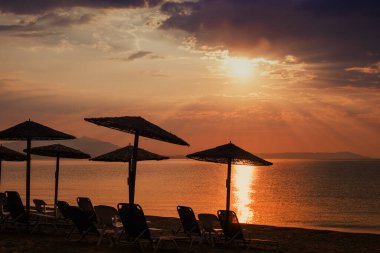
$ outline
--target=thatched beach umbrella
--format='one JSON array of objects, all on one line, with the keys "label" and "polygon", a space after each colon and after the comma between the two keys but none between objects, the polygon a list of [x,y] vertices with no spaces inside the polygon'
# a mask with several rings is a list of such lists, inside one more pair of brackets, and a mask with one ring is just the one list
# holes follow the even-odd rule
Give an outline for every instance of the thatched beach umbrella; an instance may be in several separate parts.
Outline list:
[{"label": "thatched beach umbrella", "polygon": [[30,211],[30,176],[31,158],[30,154],[31,144],[31,140],[53,140],[74,139],[75,137],[53,129],[35,122],[29,120],[16,125],[0,132],[0,140],[27,140],[27,153],[26,176],[26,210],[28,214]]},{"label": "thatched beach umbrella", "polygon": [[187,155],[187,157],[195,160],[226,164],[228,164],[227,178],[226,183],[227,193],[226,206],[227,214],[229,213],[230,207],[230,194],[231,172],[231,164],[241,165],[245,165],[266,166],[272,165],[272,163],[258,157],[246,151],[235,145],[230,142],[230,143],[224,145],[218,146],[214,148],[202,151]]},{"label": "thatched beach umbrella", "polygon": [[[105,154],[100,155],[96,157],[90,159],[91,161],[95,161],[116,162],[131,162],[133,156],[133,152],[134,148],[132,145],[128,145],[128,146],[115,150]],[[137,159],[138,161],[151,160],[160,160],[169,159],[169,157],[159,155],[145,150],[140,148],[138,148],[137,153]]]},{"label": "thatched beach umbrella", "polygon": [[1,177],[2,161],[25,161],[26,159],[26,155],[0,145],[0,185],[1,183]]},{"label": "thatched beach umbrella", "polygon": [[134,134],[135,136],[134,140],[132,160],[130,171],[129,186],[129,202],[134,204],[135,183],[136,171],[137,157],[139,137],[141,136],[162,141],[175,144],[189,146],[189,144],[180,138],[169,132],[148,121],[141,117],[126,116],[124,117],[112,117],[90,118],[85,118],[85,120],[98,125],[129,133]]},{"label": "thatched beach umbrella", "polygon": [[[59,166],[60,158],[83,159],[87,159],[90,158],[90,155],[78,150],[59,144],[54,144],[52,145],[51,145],[36,147],[30,149],[30,153],[35,155],[51,157],[55,157],[56,159],[55,183],[54,206],[55,215],[57,215],[57,204],[58,194],[59,172]],[[24,150],[25,153],[28,150]]]},{"label": "thatched beach umbrella", "polygon": [[[133,152],[134,148],[131,144],[127,146],[110,152],[90,159],[92,161],[116,162],[128,162],[128,182],[130,181],[131,171],[131,163],[133,156]],[[137,160],[139,161],[150,160],[156,160],[156,161],[160,160],[169,159],[169,157],[159,155],[145,150],[140,148],[138,148],[137,153]]]}]

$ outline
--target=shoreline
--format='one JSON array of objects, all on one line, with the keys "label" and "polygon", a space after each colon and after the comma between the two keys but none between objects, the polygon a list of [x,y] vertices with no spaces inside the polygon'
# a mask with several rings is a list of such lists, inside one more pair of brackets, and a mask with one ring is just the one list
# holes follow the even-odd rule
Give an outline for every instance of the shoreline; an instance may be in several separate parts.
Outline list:
[{"label": "shoreline", "polygon": [[[252,249],[251,251],[259,252],[310,253],[315,252],[334,253],[338,252],[351,253],[380,253],[380,234],[342,232],[327,230],[321,230],[301,228],[285,227],[281,227],[262,225],[242,224],[242,227],[248,230],[252,233],[254,238],[256,238],[279,241],[279,250],[274,250]],[[32,234],[28,234],[24,231],[4,230],[0,230],[0,252],[72,252],[126,252],[124,251],[138,252],[138,250],[121,245],[117,245],[113,247],[109,247],[108,243],[105,239],[100,246],[95,245],[97,238],[93,236],[88,237],[86,240],[78,242],[70,241],[65,241],[64,234],[61,230],[54,233],[48,232],[47,226],[43,231]],[[146,216],[150,223],[151,227],[164,229],[169,233],[178,228],[180,223],[178,218],[170,217],[150,216]],[[194,246],[191,252],[240,252],[242,249],[219,246],[213,248],[208,245],[202,244]],[[180,247],[181,251],[186,252],[186,245],[185,248]]]}]

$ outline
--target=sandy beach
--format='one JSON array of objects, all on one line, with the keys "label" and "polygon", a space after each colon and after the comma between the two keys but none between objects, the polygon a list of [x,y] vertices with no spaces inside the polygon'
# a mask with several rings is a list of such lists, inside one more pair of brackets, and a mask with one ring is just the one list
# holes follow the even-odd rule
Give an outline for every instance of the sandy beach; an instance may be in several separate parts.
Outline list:
[{"label": "sandy beach", "polygon": [[[243,225],[245,229],[249,230],[253,233],[255,238],[268,239],[278,241],[280,245],[278,250],[273,250],[254,248],[250,252],[268,252],[309,253],[316,252],[333,253],[376,253],[380,252],[380,235],[376,234],[352,233],[321,230],[254,225]],[[17,252],[119,252],[139,252],[138,248],[133,248],[122,245],[118,245],[110,247],[108,241],[104,240],[100,246],[96,245],[96,237],[90,236],[84,240],[77,242],[75,237],[70,241],[65,241],[63,231],[52,232],[51,228],[46,227],[39,232],[31,234],[21,231],[17,232],[10,229],[0,231],[0,252],[4,253]],[[175,218],[148,216],[152,227],[163,228],[169,233],[179,227],[179,220]],[[234,248],[219,245],[213,248],[206,244],[198,244],[193,247],[192,252],[239,252],[245,249]],[[186,252],[186,244],[180,244],[180,251]]]}]

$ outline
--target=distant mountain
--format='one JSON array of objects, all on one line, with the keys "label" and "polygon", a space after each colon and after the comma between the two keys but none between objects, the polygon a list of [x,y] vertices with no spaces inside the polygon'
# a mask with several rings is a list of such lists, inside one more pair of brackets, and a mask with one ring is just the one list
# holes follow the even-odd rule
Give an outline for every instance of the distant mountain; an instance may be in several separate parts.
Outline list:
[{"label": "distant mountain", "polygon": [[[80,150],[91,155],[91,157],[97,156],[114,150],[120,148],[120,147],[111,143],[95,139],[88,137],[84,136],[79,138],[70,140],[43,141],[32,141],[32,147],[44,146],[46,145],[57,144],[57,143]],[[21,152],[26,148],[26,141],[17,141],[15,142],[5,143],[1,145],[15,150]]]},{"label": "distant mountain", "polygon": [[[288,152],[284,153],[262,153],[254,154],[262,158],[267,159],[305,159],[326,160],[365,160],[372,159],[372,158],[364,156],[350,152],[336,152],[332,153],[324,152]],[[184,159],[187,157],[184,155],[174,155],[169,157],[172,159]]]},{"label": "distant mountain", "polygon": [[372,158],[349,152],[335,152],[331,153],[325,152],[290,152],[286,153],[266,153],[256,154],[260,157],[268,159],[306,159],[327,160],[363,160],[370,159]]}]

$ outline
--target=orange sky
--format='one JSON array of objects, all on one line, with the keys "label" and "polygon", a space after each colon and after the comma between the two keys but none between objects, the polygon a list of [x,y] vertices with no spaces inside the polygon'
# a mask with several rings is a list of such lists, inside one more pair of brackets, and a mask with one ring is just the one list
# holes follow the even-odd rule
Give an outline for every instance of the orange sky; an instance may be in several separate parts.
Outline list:
[{"label": "orange sky", "polygon": [[[380,75],[378,32],[351,25],[352,34],[334,35],[334,29],[357,23],[355,19],[359,14],[367,18],[361,23],[374,24],[380,21],[363,11],[350,16],[348,5],[344,20],[337,11],[330,16],[306,15],[320,9],[303,4],[302,14],[284,3],[272,10],[267,5],[245,1],[238,2],[219,0],[218,8],[205,0],[188,2],[151,1],[150,7],[106,4],[98,6],[90,1],[68,2],[68,6],[61,6],[59,1],[51,1],[51,5],[45,6],[43,1],[35,1],[23,9],[9,2],[0,1],[0,130],[30,119],[78,137],[87,136],[111,142],[121,146],[132,142],[132,136],[85,122],[84,117],[119,116],[141,116],[179,136],[190,143],[191,147],[182,147],[155,141],[142,139],[141,147],[164,154],[184,154],[222,144],[231,141],[252,153],[277,152],[322,152],[349,151],[373,157],[380,157]],[[268,17],[294,14],[283,23],[274,23]],[[342,43],[358,37],[369,40],[366,45]],[[250,7],[253,12],[261,8],[266,16],[249,16]],[[335,23],[328,31],[319,27],[328,27],[332,19]],[[314,25],[306,28],[302,26],[302,22]],[[340,49],[349,50],[350,54],[341,53]],[[289,4],[298,1],[283,1]],[[236,20],[236,12],[241,16]]]}]

